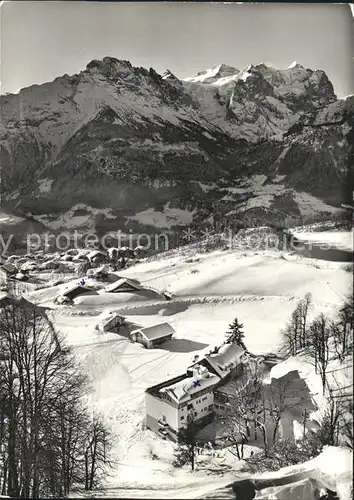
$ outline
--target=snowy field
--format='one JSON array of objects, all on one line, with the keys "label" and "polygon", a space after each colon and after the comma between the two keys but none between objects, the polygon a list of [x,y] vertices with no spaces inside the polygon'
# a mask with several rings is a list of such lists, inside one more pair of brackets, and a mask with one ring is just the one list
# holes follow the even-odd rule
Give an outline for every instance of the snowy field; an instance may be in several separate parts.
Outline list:
[{"label": "snowy field", "polygon": [[[192,256],[194,260],[178,254],[169,258],[142,262],[120,273],[125,277],[137,279],[150,287],[171,292],[174,300],[135,300],[131,294],[114,294],[99,290],[96,295],[81,296],[75,300],[75,306],[54,306],[53,301],[62,285],[32,292],[30,298],[36,302],[54,307],[50,314],[56,327],[73,347],[81,365],[90,377],[93,390],[88,399],[92,408],[106,416],[115,436],[114,452],[116,464],[103,495],[116,497],[195,498],[228,484],[244,473],[236,471],[243,466],[226,450],[222,450],[219,457],[210,458],[210,463],[201,464],[193,474],[187,469],[173,469],[173,444],[164,441],[151,432],[144,430],[144,392],[147,387],[184,372],[194,356],[208,347],[222,342],[229,323],[237,316],[244,325],[246,346],[257,355],[277,351],[281,341],[281,331],[300,298],[310,291],[314,302],[312,316],[322,312],[330,315],[350,290],[351,275],[343,270],[341,263],[315,261],[270,251],[254,253],[229,250]],[[131,343],[122,328],[121,335],[112,333],[100,334],[95,329],[99,315],[105,309],[119,312],[135,325],[147,326],[166,321],[177,331],[174,337],[159,348],[147,350],[139,344]],[[289,370],[295,368],[289,363]]]}]

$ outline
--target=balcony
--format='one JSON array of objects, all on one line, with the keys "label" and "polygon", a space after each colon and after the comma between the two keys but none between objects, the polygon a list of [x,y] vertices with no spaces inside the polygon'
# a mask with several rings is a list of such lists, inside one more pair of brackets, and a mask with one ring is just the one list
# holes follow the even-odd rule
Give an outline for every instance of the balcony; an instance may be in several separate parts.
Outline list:
[{"label": "balcony", "polygon": [[167,428],[168,427],[168,423],[160,419],[157,422],[159,423],[157,424],[163,428]]}]

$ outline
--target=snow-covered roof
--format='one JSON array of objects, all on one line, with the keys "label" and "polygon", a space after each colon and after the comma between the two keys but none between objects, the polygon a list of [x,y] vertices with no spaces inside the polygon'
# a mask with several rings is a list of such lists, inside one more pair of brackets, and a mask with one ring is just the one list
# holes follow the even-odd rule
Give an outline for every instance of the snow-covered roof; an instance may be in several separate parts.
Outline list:
[{"label": "snow-covered roof", "polygon": [[18,272],[18,273],[14,275],[14,278],[18,280],[21,280],[27,278],[27,275],[21,272]]},{"label": "snow-covered roof", "polygon": [[74,284],[68,285],[65,287],[61,294],[62,296],[66,296],[70,293],[75,290],[80,289],[84,292],[82,293],[86,292],[91,291],[91,289],[87,287],[85,287],[79,284],[75,283]]},{"label": "snow-covered roof", "polygon": [[87,276],[97,275],[102,273],[103,274],[107,274],[109,271],[106,265],[103,265],[97,268],[89,269],[87,274],[89,275]]},{"label": "snow-covered roof", "polygon": [[111,257],[114,252],[118,252],[119,250],[119,249],[115,247],[111,247],[107,249],[107,252],[110,257]]},{"label": "snow-covered roof", "polygon": [[15,272],[16,271],[16,267],[12,264],[8,262],[4,263],[0,263],[0,269],[4,269],[6,273],[8,273],[10,274]]},{"label": "snow-covered roof", "polygon": [[88,258],[91,259],[97,256],[103,256],[105,255],[102,251],[98,250],[94,250],[90,252],[87,255]]},{"label": "snow-covered roof", "polygon": [[174,329],[169,323],[165,322],[166,323],[162,323],[135,330],[131,332],[131,336],[135,333],[139,332],[148,340],[152,340],[164,337],[175,333]]},{"label": "snow-covered roof", "polygon": [[112,311],[103,311],[98,317],[97,328],[101,328],[107,325],[108,324],[117,317],[123,318],[125,318],[117,313],[118,312]]},{"label": "snow-covered roof", "polygon": [[190,399],[193,395],[209,387],[211,391],[214,386],[220,381],[220,377],[211,373],[207,371],[205,371],[198,375],[184,379],[167,387],[160,389],[160,393],[166,393],[176,401],[179,402]]},{"label": "snow-covered roof", "polygon": [[141,290],[141,287],[137,281],[128,279],[129,278],[122,278],[115,281],[116,282],[110,284],[105,287],[105,291],[110,292],[108,291],[113,291],[117,289],[126,284],[130,285],[131,287],[136,289],[137,290]]},{"label": "snow-covered roof", "polygon": [[223,344],[219,349],[217,353],[213,354],[210,353],[206,355],[206,358],[210,364],[218,374],[222,377],[227,374],[241,362],[243,357],[245,353],[244,349],[236,343],[231,343],[229,344]]}]

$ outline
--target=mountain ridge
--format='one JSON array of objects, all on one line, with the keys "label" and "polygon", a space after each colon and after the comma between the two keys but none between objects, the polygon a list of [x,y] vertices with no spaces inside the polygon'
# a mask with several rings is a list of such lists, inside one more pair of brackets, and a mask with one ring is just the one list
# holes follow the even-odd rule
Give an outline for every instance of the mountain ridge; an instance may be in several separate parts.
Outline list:
[{"label": "mountain ridge", "polygon": [[[244,189],[244,184],[255,176],[265,175],[262,194],[266,201],[262,216],[279,217],[304,211],[294,199],[302,192],[325,204],[329,214],[339,208],[348,170],[348,161],[352,139],[354,98],[337,99],[332,85],[323,71],[306,69],[298,63],[282,71],[262,64],[248,66],[240,71],[230,66],[222,64],[198,74],[205,81],[180,80],[169,70],[161,75],[151,68],[133,67],[129,61],[107,57],[89,62],[84,70],[74,76],[64,75],[51,82],[22,89],[20,93],[1,96],[0,157],[2,168],[2,199],[9,206],[41,216],[51,212],[61,214],[79,203],[98,208],[109,207],[117,213],[113,223],[125,226],[134,209],[137,213],[150,209],[163,211],[166,205],[193,213],[196,222],[208,221],[216,202],[225,217],[244,216],[244,200],[237,191]],[[281,208],[273,201],[285,196],[289,202]],[[51,180],[50,190],[39,189],[45,179]],[[224,187],[234,191],[229,200],[224,200]],[[197,184],[205,182],[214,187],[206,191]],[[282,184],[272,182],[278,176],[283,176]],[[259,200],[255,207],[262,208]],[[266,185],[272,186],[267,193]]]}]

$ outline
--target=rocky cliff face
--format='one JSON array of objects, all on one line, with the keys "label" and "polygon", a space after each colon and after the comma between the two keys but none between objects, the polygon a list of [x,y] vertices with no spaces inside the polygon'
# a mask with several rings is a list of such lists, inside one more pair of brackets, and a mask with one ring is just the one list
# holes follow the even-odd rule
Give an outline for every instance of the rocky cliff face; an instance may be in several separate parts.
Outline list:
[{"label": "rocky cliff face", "polygon": [[49,227],[82,227],[92,224],[103,229],[124,227],[134,222],[142,226],[169,227],[207,220],[215,210],[229,220],[249,213],[264,218],[338,212],[348,172],[348,161],[353,134],[353,97],[337,100],[330,82],[323,71],[306,69],[295,63],[282,72],[264,65],[250,66],[241,71],[223,64],[182,82],[168,70],[161,77],[153,69],[135,68],[128,62],[106,57],[101,61],[93,60],[79,75],[58,77],[53,82],[22,89],[19,94],[1,96],[0,157],[2,172],[2,202],[10,209],[15,208],[22,213],[29,213]]}]

